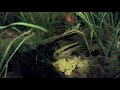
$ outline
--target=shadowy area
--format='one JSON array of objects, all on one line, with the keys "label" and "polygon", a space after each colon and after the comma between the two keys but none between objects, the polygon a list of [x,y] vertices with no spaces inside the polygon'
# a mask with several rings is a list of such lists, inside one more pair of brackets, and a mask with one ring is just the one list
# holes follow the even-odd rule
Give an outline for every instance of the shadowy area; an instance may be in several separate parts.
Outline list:
[{"label": "shadowy area", "polygon": [[[50,62],[50,58],[52,61],[52,53],[55,51],[51,51],[53,50],[49,47],[53,45],[47,45],[45,46],[41,46],[37,47],[37,50],[31,50],[27,52],[20,52],[16,53],[9,65],[9,69],[11,69],[11,70],[8,71],[12,71],[12,69],[12,67],[14,72],[17,68],[19,69],[15,71],[19,72],[19,74],[21,74],[23,78],[63,78],[55,69],[49,62]],[[15,63],[16,61],[16,65]]]}]

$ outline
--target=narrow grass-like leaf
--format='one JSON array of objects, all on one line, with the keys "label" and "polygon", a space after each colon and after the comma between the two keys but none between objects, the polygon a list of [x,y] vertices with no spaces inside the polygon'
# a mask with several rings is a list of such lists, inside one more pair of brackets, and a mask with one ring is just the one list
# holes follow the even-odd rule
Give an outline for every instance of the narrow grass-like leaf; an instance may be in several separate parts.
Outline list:
[{"label": "narrow grass-like leaf", "polygon": [[[5,64],[2,71],[4,71],[4,69],[8,64],[9,62],[16,52],[17,50],[18,52],[18,50],[24,42],[28,39],[34,35],[32,34],[28,36],[21,41],[14,51],[10,56],[6,63]],[[5,72],[7,72],[6,69]],[[2,76],[2,73],[1,74]]]},{"label": "narrow grass-like leaf", "polygon": [[0,29],[4,29],[12,26],[20,25],[33,28],[39,29],[45,32],[47,32],[47,30],[45,28],[32,24],[21,22],[17,22],[10,24],[6,26],[0,26]]},{"label": "narrow grass-like leaf", "polygon": [[15,41],[20,38],[20,37],[25,35],[31,33],[31,30],[27,32],[23,34],[22,34],[16,38],[11,41],[8,46],[7,49],[6,49],[4,54],[1,60],[0,61],[0,72],[2,68],[5,61],[5,59],[7,56],[10,50],[10,49],[14,42]]}]

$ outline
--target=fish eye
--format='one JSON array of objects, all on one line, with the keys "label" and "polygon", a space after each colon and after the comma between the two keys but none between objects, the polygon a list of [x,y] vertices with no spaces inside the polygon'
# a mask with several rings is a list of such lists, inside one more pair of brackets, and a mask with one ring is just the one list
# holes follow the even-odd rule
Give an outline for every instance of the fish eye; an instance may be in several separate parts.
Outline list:
[{"label": "fish eye", "polygon": [[57,51],[56,53],[54,53],[53,57],[54,55],[54,57],[59,55]]},{"label": "fish eye", "polygon": [[58,55],[58,52],[55,54]]}]

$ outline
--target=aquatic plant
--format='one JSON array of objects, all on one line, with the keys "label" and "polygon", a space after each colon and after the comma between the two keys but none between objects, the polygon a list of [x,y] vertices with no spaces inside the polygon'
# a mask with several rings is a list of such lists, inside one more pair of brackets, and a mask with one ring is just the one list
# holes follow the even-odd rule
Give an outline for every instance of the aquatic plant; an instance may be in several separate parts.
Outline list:
[{"label": "aquatic plant", "polygon": [[98,45],[106,57],[110,57],[108,56],[112,57],[114,53],[117,54],[117,50],[116,45],[119,40],[120,23],[119,13],[120,15],[120,13],[116,12],[115,13],[111,12],[76,12],[76,13],[83,21],[87,26],[89,29],[90,30],[91,42],[92,44],[93,39],[97,40],[98,44]]},{"label": "aquatic plant", "polygon": [[[0,61],[0,77],[4,77],[5,78],[7,74],[8,64],[10,60],[11,60],[14,55],[25,41],[34,35],[31,30],[28,31],[20,35],[11,41],[8,45]],[[3,29],[8,28],[14,26],[20,25],[32,28],[36,28],[41,30],[42,31],[47,32],[47,30],[45,28],[32,24],[21,22],[15,22],[17,23],[13,23],[5,26],[0,26],[0,29]],[[17,42],[17,47],[15,47],[15,48],[12,52],[12,54],[10,50],[14,49],[11,47],[15,44],[13,43],[17,41],[17,40],[21,40],[18,44]],[[21,37],[23,37],[22,41],[21,38]],[[26,35],[28,36],[25,36]]]}]

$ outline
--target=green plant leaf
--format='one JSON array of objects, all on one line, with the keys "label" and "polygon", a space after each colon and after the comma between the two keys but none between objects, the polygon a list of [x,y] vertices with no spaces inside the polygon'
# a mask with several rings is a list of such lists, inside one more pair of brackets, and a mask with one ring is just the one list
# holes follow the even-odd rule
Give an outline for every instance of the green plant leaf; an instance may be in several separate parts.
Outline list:
[{"label": "green plant leaf", "polygon": [[17,22],[4,26],[0,26],[0,29],[4,29],[12,26],[20,25],[28,27],[35,28],[45,32],[46,32],[48,31],[44,28],[40,26],[32,24],[21,22]]}]

